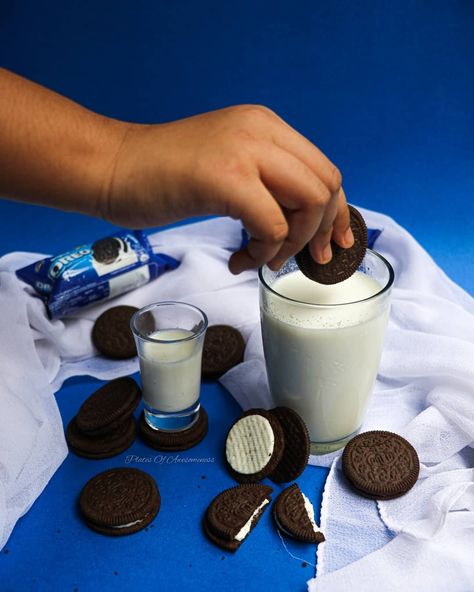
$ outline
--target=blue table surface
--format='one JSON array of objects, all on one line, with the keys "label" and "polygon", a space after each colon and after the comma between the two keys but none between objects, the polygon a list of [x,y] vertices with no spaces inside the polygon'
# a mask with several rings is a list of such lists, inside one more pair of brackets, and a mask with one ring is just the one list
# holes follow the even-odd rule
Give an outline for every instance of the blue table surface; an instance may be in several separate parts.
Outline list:
[{"label": "blue table surface", "polygon": [[[381,0],[319,2],[243,1],[235,4],[212,1],[161,2],[140,0],[47,2],[5,0],[0,3],[0,53],[3,65],[54,89],[99,112],[131,121],[160,122],[243,102],[267,104],[318,145],[341,167],[349,202],[390,214],[413,234],[450,276],[470,293],[474,292],[474,210],[472,190],[474,179],[474,4],[469,1],[413,0],[397,3]],[[195,448],[177,455],[158,455],[137,440],[128,452],[109,460],[89,461],[70,454],[28,513],[19,521],[0,558],[0,588],[5,591],[54,590],[135,590],[152,584],[166,590],[225,588],[303,590],[313,571],[314,547],[287,541],[290,557],[275,531],[269,511],[235,556],[221,551],[206,541],[200,530],[201,515],[213,495],[234,483],[224,469],[222,450],[226,432],[240,410],[230,395],[216,383],[205,383],[201,394],[210,417],[210,435]],[[126,465],[128,453],[142,458],[128,463],[154,474],[162,494],[162,508],[151,529],[128,537],[112,539],[92,533],[82,524],[76,509],[77,495],[87,479],[105,468]],[[52,253],[108,234],[114,228],[108,223],[77,215],[0,200],[0,255],[16,249]],[[75,414],[82,400],[101,383],[90,378],[68,380],[56,397],[65,424]],[[318,508],[327,470],[309,466],[298,482]]]}]

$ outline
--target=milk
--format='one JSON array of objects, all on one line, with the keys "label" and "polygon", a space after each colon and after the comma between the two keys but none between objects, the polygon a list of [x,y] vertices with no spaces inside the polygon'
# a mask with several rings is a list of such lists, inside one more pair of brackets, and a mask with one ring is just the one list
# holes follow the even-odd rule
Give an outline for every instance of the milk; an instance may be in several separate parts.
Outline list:
[{"label": "milk", "polygon": [[182,411],[191,407],[198,401],[200,390],[202,346],[194,338],[187,341],[182,340],[193,336],[193,332],[185,329],[167,329],[154,332],[147,338],[160,341],[150,341],[144,342],[140,358],[140,369],[144,400],[146,405],[156,411],[160,412],[169,413]]},{"label": "milk", "polygon": [[[262,308],[262,331],[269,384],[275,403],[293,408],[302,416],[308,427],[312,442],[323,444],[320,451],[325,452],[324,444],[340,440],[355,432],[361,425],[372,390],[380,360],[388,315],[388,298],[348,304],[371,297],[381,291],[381,286],[376,280],[359,271],[344,282],[327,286],[311,281],[298,270],[278,278],[271,286],[272,290],[297,302],[280,298],[269,290],[265,291]],[[315,307],[310,304],[326,305],[347,304],[343,306]]]}]

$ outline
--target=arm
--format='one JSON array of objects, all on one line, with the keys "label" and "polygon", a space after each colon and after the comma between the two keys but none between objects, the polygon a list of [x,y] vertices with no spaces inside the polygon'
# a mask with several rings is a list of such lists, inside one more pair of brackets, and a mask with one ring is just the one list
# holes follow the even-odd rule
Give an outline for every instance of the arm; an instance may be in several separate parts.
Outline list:
[{"label": "arm", "polygon": [[331,237],[343,247],[351,246],[353,241],[340,173],[321,151],[267,108],[253,105],[241,105],[161,125],[131,124],[100,116],[55,93],[4,70],[0,70],[0,193],[12,198],[102,217],[114,223],[128,227],[154,226],[193,216],[209,214],[226,215],[241,220],[252,236],[248,246],[231,257],[229,267],[235,273],[267,263],[275,269],[309,242],[314,257],[323,263],[331,258],[330,241]]}]

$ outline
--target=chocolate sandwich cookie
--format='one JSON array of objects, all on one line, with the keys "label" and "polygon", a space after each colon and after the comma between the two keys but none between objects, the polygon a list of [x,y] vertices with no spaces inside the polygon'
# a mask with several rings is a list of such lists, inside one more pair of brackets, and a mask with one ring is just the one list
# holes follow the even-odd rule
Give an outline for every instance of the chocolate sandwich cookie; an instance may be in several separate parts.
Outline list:
[{"label": "chocolate sandwich cookie", "polygon": [[292,481],[298,477],[303,471],[307,464],[310,452],[310,437],[305,423],[298,413],[290,408],[281,406],[270,410],[270,412],[279,422],[283,430],[285,445],[281,459],[269,476],[272,481],[279,483]]},{"label": "chocolate sandwich cookie", "polygon": [[222,549],[229,551],[236,551],[257,523],[271,500],[270,496],[272,489],[266,485],[254,484],[246,484],[230,488],[217,495],[210,504],[203,519],[203,529],[209,539]]},{"label": "chocolate sandwich cookie", "polygon": [[121,377],[107,383],[98,389],[84,401],[77,414],[76,421],[77,428],[82,432],[94,437],[103,435],[115,429],[132,415],[141,398],[141,390],[135,381],[130,377]]},{"label": "chocolate sandwich cookie", "polygon": [[269,412],[262,409],[253,409],[246,412],[233,424],[228,433],[226,441],[226,459],[229,470],[232,476],[241,483],[255,483],[270,475],[276,468],[282,457],[285,445],[284,433],[277,418]]},{"label": "chocolate sandwich cookie", "polygon": [[349,278],[356,272],[364,257],[368,246],[368,236],[366,224],[361,214],[353,206],[349,205],[350,217],[350,223],[355,241],[352,247],[345,249],[341,247],[332,240],[331,245],[333,255],[331,260],[325,264],[321,264],[315,261],[312,256],[308,244],[298,253],[295,256],[296,263],[303,274],[312,280],[322,284],[333,284],[341,282]]},{"label": "chocolate sandwich cookie", "polygon": [[242,362],[245,349],[245,342],[240,332],[236,329],[227,325],[213,325],[208,328],[206,334],[203,347],[202,364],[202,377],[206,379],[213,379],[218,378],[233,367]]},{"label": "chocolate sandwich cookie", "polygon": [[92,340],[95,346],[100,353],[109,358],[116,359],[126,359],[135,357],[137,354],[134,338],[130,326],[130,322],[133,315],[138,309],[132,306],[120,305],[109,309],[103,312],[97,319],[94,324],[92,332]]},{"label": "chocolate sandwich cookie", "polygon": [[136,435],[136,425],[133,417],[129,417],[120,425],[110,432],[100,437],[91,437],[78,429],[75,417],[72,419],[67,428],[66,433],[66,439],[71,451],[80,456],[91,459],[100,459],[112,457],[126,450],[134,442]]},{"label": "chocolate sandwich cookie", "polygon": [[160,495],[155,480],[148,474],[140,470],[131,468],[115,468],[98,474],[86,483],[79,497],[79,509],[87,525],[92,529],[102,534],[113,536],[127,535],[138,531],[144,528],[155,518],[160,508]]},{"label": "chocolate sandwich cookie", "polygon": [[192,426],[184,430],[176,431],[157,430],[150,427],[146,421],[143,412],[140,418],[139,425],[140,434],[144,442],[152,448],[162,451],[182,451],[194,447],[203,440],[207,433],[208,429],[208,417],[205,409],[201,406],[199,412],[199,417]]},{"label": "chocolate sandwich cookie", "polygon": [[276,523],[280,530],[294,538],[303,542],[314,543],[320,543],[326,539],[314,520],[314,509],[310,501],[301,491],[298,485],[295,483],[280,493],[273,505],[273,515]]},{"label": "chocolate sandwich cookie", "polygon": [[94,242],[92,246],[92,255],[95,260],[99,263],[106,265],[113,263],[118,257],[120,252],[120,243],[118,239],[114,237],[105,237],[107,238],[100,239]]},{"label": "chocolate sandwich cookie", "polygon": [[358,435],[349,441],[344,450],[342,458],[342,468],[346,477],[359,494],[372,499],[383,500],[393,499],[402,495],[411,489],[416,482],[419,474],[419,459],[416,451],[412,445],[400,435],[385,431],[369,431]]}]

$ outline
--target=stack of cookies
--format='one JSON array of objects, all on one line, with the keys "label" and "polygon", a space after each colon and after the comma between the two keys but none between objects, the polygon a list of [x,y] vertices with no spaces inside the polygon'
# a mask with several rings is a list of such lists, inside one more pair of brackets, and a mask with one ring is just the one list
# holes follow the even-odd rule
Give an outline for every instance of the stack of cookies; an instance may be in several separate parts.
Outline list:
[{"label": "stack of cookies", "polygon": [[71,451],[78,455],[91,459],[101,459],[114,456],[126,450],[133,442],[136,436],[136,425],[133,414],[141,398],[141,392],[136,382],[130,377],[123,377],[111,381],[102,386],[84,401],[77,414],[70,422],[66,431],[66,438]]}]

